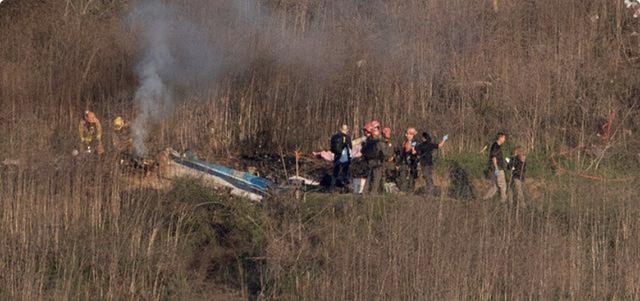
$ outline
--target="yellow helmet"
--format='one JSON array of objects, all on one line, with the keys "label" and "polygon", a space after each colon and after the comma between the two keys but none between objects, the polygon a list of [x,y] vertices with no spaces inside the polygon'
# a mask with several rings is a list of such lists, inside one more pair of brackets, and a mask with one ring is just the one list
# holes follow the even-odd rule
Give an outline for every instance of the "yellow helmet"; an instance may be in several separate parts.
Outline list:
[{"label": "yellow helmet", "polygon": [[123,118],[119,116],[114,119],[113,124],[115,129],[118,130],[122,129],[125,123]]}]

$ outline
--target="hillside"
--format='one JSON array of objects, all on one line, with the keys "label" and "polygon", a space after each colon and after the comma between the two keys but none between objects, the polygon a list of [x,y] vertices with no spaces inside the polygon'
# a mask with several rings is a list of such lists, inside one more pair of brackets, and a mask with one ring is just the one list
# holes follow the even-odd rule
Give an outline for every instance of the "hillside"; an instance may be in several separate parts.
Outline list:
[{"label": "hillside", "polygon": [[[0,5],[0,233],[0,299],[141,299],[166,300],[295,299],[332,300],[355,299],[639,299],[638,264],[640,129],[640,22],[624,1],[380,0],[184,0],[180,1],[72,0],[4,0]],[[441,193],[430,197],[410,193],[373,196],[320,192],[288,187],[254,203],[190,178],[164,179],[148,166],[125,169],[112,139],[115,117],[122,116],[133,133],[133,163],[150,161],[167,148],[196,154],[204,160],[255,173],[284,185],[288,176],[300,173],[320,182],[332,165],[312,156],[312,151],[328,149],[329,139],[343,122],[353,129],[355,138],[365,123],[375,118],[392,129],[392,142],[399,145],[408,126],[438,137],[449,134],[449,142],[435,154],[434,176]],[[521,145],[528,155],[527,204],[521,207],[478,198],[490,184],[484,177],[489,145],[500,130],[508,134],[504,155]],[[105,156],[72,156],[79,147],[78,125],[86,109],[94,112],[104,128]],[[355,176],[362,176],[362,164],[352,166]],[[459,185],[473,193],[456,191]]]},{"label": "hillside", "polygon": [[[218,1],[191,0],[167,4],[159,9],[141,9],[146,2],[106,1],[35,1],[3,3],[2,50],[2,127],[6,151],[13,154],[32,154],[31,142],[44,147],[38,150],[54,155],[71,144],[72,130],[83,109],[93,109],[105,122],[120,114],[133,121],[144,108],[134,97],[141,86],[139,71],[146,56],[161,47],[152,47],[148,28],[167,27],[164,47],[171,62],[159,67],[159,75],[171,96],[162,107],[163,114],[149,119],[150,140],[159,147],[193,148],[201,152],[232,151],[260,140],[291,150],[296,146],[309,150],[324,147],[329,136],[342,121],[355,128],[376,117],[400,135],[406,127],[413,126],[436,133],[453,133],[453,150],[479,149],[499,130],[510,132],[516,141],[530,149],[549,151],[592,144],[600,125],[614,115],[617,142],[626,150],[638,153],[637,140],[632,138],[637,126],[637,22],[621,1],[555,1],[502,3],[497,11],[486,1],[380,1],[346,4],[341,1],[302,2],[288,1]],[[30,132],[28,124],[46,122],[46,129]],[[20,138],[28,133],[32,138],[27,142]],[[167,20],[159,25],[152,22],[157,19]],[[216,134],[208,138],[209,129]]]}]

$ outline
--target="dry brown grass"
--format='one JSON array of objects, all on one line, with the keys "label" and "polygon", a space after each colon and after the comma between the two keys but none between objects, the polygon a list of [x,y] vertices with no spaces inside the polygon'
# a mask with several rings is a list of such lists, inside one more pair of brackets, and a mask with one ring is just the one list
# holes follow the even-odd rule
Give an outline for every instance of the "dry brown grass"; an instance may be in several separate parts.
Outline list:
[{"label": "dry brown grass", "polygon": [[[616,187],[617,193],[611,193],[611,187],[594,187],[584,183],[571,183],[572,188],[551,185],[543,198],[535,200],[527,209],[517,209],[490,202],[460,202],[446,199],[428,200],[417,198],[327,201],[325,196],[304,204],[317,210],[301,217],[302,223],[292,224],[290,237],[270,241],[268,252],[273,258],[272,262],[275,278],[286,283],[277,282],[290,298],[330,300],[447,299],[636,299],[640,288],[634,263],[639,258],[635,247],[638,209],[633,200],[634,185]],[[286,278],[279,277],[284,269]],[[324,210],[320,217],[314,215]]]},{"label": "dry brown grass", "polygon": [[181,180],[171,192],[146,189],[130,190],[109,163],[96,162],[62,168],[55,172],[11,167],[2,169],[0,200],[2,204],[0,260],[4,273],[0,280],[0,294],[3,298],[106,299],[182,299],[218,297],[223,299],[259,296],[270,299],[501,299],[539,298],[544,299],[637,299],[640,286],[637,278],[639,210],[635,203],[637,188],[633,182],[606,186],[565,177],[549,182],[539,197],[531,199],[527,208],[518,209],[493,202],[451,200],[446,198],[398,197],[367,198],[310,194],[299,200],[282,198],[268,200],[262,205],[254,205],[225,196],[217,197],[199,186]]},{"label": "dry brown grass", "polygon": [[52,172],[45,172],[36,170],[7,168],[2,170],[2,234],[5,239],[1,252],[3,270],[1,294],[6,298],[35,299],[47,298],[60,299],[126,298],[136,296],[151,299],[157,299],[166,293],[166,273],[173,270],[180,260],[177,252],[178,236],[167,227],[172,221],[157,215],[157,193],[152,192],[127,195],[120,191],[118,178],[100,166],[77,166]]},{"label": "dry brown grass", "polygon": [[[4,1],[0,6],[0,157],[21,159],[23,166],[2,166],[0,172],[0,299],[153,299],[232,298],[247,299],[250,295],[276,299],[639,299],[637,182],[588,184],[572,178],[552,178],[527,209],[518,212],[491,202],[412,198],[369,199],[308,196],[307,201],[277,199],[260,206],[246,205],[188,185],[168,192],[148,189],[127,190],[111,161],[73,163],[67,156],[76,145],[76,123],[83,109],[92,108],[105,123],[117,115],[134,118],[133,94],[138,83],[132,71],[140,52],[135,33],[122,25],[122,17],[132,8],[126,1]],[[507,129],[516,141],[539,153],[591,144],[599,119],[617,111],[612,149],[626,171],[638,161],[638,41],[633,32],[638,26],[620,1],[499,1],[499,10],[492,2],[455,0],[413,1],[263,1],[273,13],[269,28],[278,36],[294,37],[321,37],[322,47],[309,52],[312,60],[294,51],[310,49],[292,47],[292,60],[286,59],[251,27],[241,27],[223,36],[216,31],[218,19],[209,18],[228,2],[195,0],[174,3],[205,30],[207,42],[224,46],[224,57],[235,63],[217,78],[192,91],[177,93],[176,110],[154,128],[153,147],[193,148],[201,154],[232,153],[258,140],[266,140],[268,149],[322,148],[335,127],[345,121],[356,127],[374,116],[398,131],[410,125],[452,135],[450,154],[479,150],[497,129]],[[569,158],[577,168],[590,165],[580,150]],[[241,17],[230,19],[229,24],[241,24]],[[234,54],[247,60],[237,63]]]},{"label": "dry brown grass", "polygon": [[[549,150],[569,146],[590,145],[599,120],[617,111],[618,144],[625,148],[638,149],[628,130],[637,130],[637,37],[632,34],[638,25],[620,1],[520,1],[503,3],[497,13],[487,1],[374,1],[370,3],[267,1],[270,17],[258,28],[245,24],[247,16],[220,15],[230,2],[188,1],[173,4],[203,32],[203,38],[221,53],[218,59],[227,63],[221,74],[195,89],[177,92],[177,109],[154,132],[158,146],[190,147],[209,152],[237,148],[237,141],[252,141],[262,134],[268,141],[291,150],[295,145],[307,149],[322,147],[336,126],[345,121],[357,128],[368,118],[379,118],[398,133],[409,124],[438,133],[454,133],[452,143],[458,151],[484,145],[497,129],[509,130],[519,142],[530,148]],[[122,21],[133,4],[116,1],[91,1],[43,2],[36,5],[6,1],[2,13],[0,76],[4,149],[14,154],[29,153],[33,142],[44,147],[40,150],[54,155],[67,146],[80,111],[93,108],[104,121],[120,114],[133,119],[135,110],[132,98],[137,84],[133,69],[142,49],[135,31],[128,30]],[[49,125],[39,131],[31,131],[29,125],[43,122]],[[289,38],[291,46],[283,47],[282,37]],[[207,126],[217,134],[206,138]],[[633,114],[622,121],[629,109]]]}]

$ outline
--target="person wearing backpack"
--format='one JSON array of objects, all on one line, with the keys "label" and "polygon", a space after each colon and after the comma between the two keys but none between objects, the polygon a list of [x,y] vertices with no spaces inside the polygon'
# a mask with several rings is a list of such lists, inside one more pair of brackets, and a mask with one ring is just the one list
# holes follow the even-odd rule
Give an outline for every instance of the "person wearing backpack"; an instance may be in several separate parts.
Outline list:
[{"label": "person wearing backpack", "polygon": [[348,184],[350,176],[349,173],[349,168],[351,161],[351,157],[352,143],[351,138],[349,135],[349,127],[345,124],[343,124],[338,132],[330,139],[330,151],[334,154],[333,169],[331,184],[331,189],[334,189],[338,180],[344,185]]}]

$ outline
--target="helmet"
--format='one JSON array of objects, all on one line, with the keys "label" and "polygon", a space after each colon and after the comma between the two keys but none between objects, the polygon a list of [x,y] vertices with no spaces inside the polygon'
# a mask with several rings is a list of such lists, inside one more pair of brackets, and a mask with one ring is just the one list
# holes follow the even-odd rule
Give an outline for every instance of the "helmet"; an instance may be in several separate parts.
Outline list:
[{"label": "helmet", "polygon": [[124,128],[125,123],[123,118],[119,116],[115,118],[113,122],[114,129],[118,130],[122,129],[123,126]]},{"label": "helmet", "polygon": [[382,132],[384,137],[388,139],[391,138],[391,129],[387,127],[382,130]]},{"label": "helmet", "polygon": [[380,135],[380,130],[378,128],[374,128],[372,132],[371,133],[374,138],[378,138]]},{"label": "helmet", "polygon": [[364,125],[363,129],[365,132],[365,134],[371,134],[372,132],[375,128],[373,124],[371,123],[373,122],[369,122]]},{"label": "helmet", "polygon": [[94,113],[90,111],[85,111],[85,120],[90,123],[99,123],[99,121]]}]

